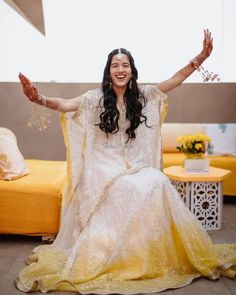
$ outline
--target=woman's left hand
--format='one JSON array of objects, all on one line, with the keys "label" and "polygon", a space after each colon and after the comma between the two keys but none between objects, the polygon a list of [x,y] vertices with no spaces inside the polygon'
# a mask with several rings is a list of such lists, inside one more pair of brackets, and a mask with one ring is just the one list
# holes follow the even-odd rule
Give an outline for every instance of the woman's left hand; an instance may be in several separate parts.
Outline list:
[{"label": "woman's left hand", "polygon": [[203,48],[201,54],[203,54],[205,58],[209,57],[213,49],[213,39],[211,35],[211,32],[207,29],[205,30],[204,31],[204,35]]}]

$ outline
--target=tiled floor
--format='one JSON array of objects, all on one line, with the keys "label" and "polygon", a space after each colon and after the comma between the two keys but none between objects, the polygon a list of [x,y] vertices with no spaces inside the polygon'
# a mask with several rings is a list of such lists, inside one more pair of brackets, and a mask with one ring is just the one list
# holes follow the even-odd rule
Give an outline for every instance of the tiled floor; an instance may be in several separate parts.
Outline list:
[{"label": "tiled floor", "polygon": [[[30,253],[32,249],[41,243],[40,238],[8,235],[0,235],[0,295],[12,295],[23,294],[14,288],[13,282],[20,269],[24,267],[24,260]],[[178,289],[161,292],[162,295],[198,295],[236,295],[236,280],[233,280],[222,278],[216,281],[211,281],[205,278],[201,278],[193,281],[191,285]],[[224,203],[223,212],[224,213],[223,220],[223,226],[222,230],[209,232],[209,233],[215,243],[236,243],[236,198],[231,198],[227,197],[227,202]],[[50,292],[51,295],[71,295],[77,293],[71,292]],[[33,294],[43,294],[37,292]]]}]

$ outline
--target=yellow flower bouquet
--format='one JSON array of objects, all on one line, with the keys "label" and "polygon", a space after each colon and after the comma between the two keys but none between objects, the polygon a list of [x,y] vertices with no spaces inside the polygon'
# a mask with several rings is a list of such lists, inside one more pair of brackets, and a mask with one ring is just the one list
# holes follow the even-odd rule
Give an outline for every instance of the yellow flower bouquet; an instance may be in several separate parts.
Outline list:
[{"label": "yellow flower bouquet", "polygon": [[177,138],[177,142],[181,145],[176,147],[179,151],[184,152],[188,157],[192,158],[200,156],[200,157],[203,156],[207,149],[208,144],[211,140],[211,138],[205,134],[201,133],[195,133],[197,134],[187,135],[181,136]]}]

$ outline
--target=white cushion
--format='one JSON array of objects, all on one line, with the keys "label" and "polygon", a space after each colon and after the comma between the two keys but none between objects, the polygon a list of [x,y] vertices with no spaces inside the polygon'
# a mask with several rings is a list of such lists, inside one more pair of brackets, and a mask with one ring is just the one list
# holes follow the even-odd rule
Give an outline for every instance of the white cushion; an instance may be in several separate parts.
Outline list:
[{"label": "white cushion", "polygon": [[204,131],[204,126],[203,124],[193,123],[164,123],[162,129],[162,146],[163,152],[177,152],[179,151],[175,147],[179,145],[176,139],[180,136],[193,134],[198,133],[203,133]]},{"label": "white cushion", "polygon": [[236,157],[236,124],[205,124],[205,133],[209,136],[210,136],[212,140],[208,149],[207,153],[210,155],[210,154],[215,155],[235,155]]},{"label": "white cushion", "polygon": [[13,132],[6,128],[4,128],[0,127],[0,179],[5,180],[11,180],[19,178],[29,173],[29,171],[26,165],[23,157],[17,145],[17,141],[15,136]]}]

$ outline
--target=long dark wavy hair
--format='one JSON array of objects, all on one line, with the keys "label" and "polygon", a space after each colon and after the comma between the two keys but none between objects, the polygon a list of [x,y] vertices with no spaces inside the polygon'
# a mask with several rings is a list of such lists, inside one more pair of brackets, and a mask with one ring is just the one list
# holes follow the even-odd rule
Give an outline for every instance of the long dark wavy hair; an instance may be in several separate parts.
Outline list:
[{"label": "long dark wavy hair", "polygon": [[118,119],[119,121],[119,112],[117,106],[117,97],[111,86],[110,69],[112,59],[114,55],[121,53],[127,55],[130,63],[132,75],[131,78],[132,87],[127,86],[124,97],[126,105],[126,119],[130,120],[130,124],[126,131],[127,136],[128,134],[127,143],[131,139],[135,139],[136,137],[135,131],[141,123],[145,122],[146,127],[151,127],[146,124],[147,120],[147,117],[141,113],[146,104],[146,99],[140,92],[138,88],[137,82],[138,76],[138,72],[135,66],[133,58],[129,51],[123,48],[113,50],[108,56],[108,59],[104,71],[102,84],[102,88],[104,95],[100,101],[100,107],[103,99],[103,106],[105,110],[100,114],[100,123],[96,124],[108,136],[109,133],[113,134],[119,131]]}]

